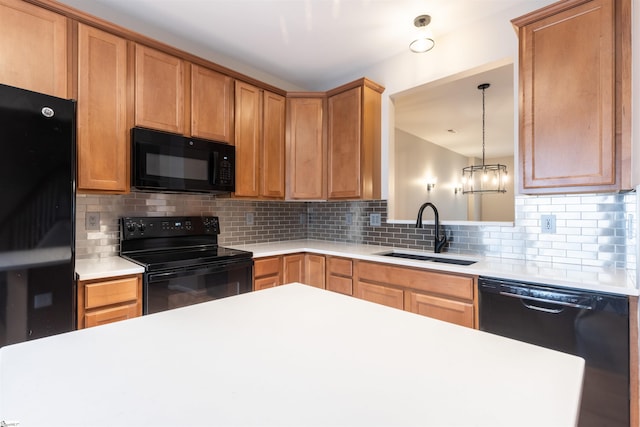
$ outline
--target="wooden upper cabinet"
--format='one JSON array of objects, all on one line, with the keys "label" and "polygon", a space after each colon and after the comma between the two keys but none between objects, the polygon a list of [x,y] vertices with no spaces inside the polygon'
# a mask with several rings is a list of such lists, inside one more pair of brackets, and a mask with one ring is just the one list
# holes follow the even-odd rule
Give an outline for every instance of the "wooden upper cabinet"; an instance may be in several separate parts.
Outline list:
[{"label": "wooden upper cabinet", "polygon": [[231,77],[198,65],[192,64],[191,69],[191,136],[229,143],[233,143],[234,117],[234,81]]},{"label": "wooden upper cabinet", "polygon": [[630,70],[630,22],[628,0],[571,0],[557,3],[512,21],[519,31],[520,77],[520,147],[519,151],[522,174],[520,185],[522,193],[562,193],[621,190],[630,186]]},{"label": "wooden upper cabinet", "polygon": [[78,168],[78,191],[128,192],[129,188],[129,132],[131,125],[128,114],[127,57],[127,40],[83,24],[78,24],[77,146]]},{"label": "wooden upper cabinet", "polygon": [[384,88],[366,79],[362,79],[329,92],[328,101],[328,159],[327,195],[329,199],[379,199],[381,194],[381,94]]},{"label": "wooden upper cabinet", "polygon": [[260,190],[259,186],[260,168],[260,147],[262,136],[262,91],[254,86],[236,80],[235,89],[235,135],[236,157],[236,177],[235,196],[258,197]]},{"label": "wooden upper cabinet", "polygon": [[286,101],[284,97],[264,90],[263,97],[263,122],[261,152],[261,174],[260,194],[261,198],[283,199],[285,195],[285,111]]},{"label": "wooden upper cabinet", "polygon": [[285,143],[285,98],[281,96],[240,81],[236,81],[235,92],[235,134],[236,156],[236,190],[233,196],[242,197],[284,199],[285,159],[284,149]]},{"label": "wooden upper cabinet", "polygon": [[68,21],[64,16],[36,6],[21,0],[0,0],[0,83],[68,99],[70,95],[68,88]]},{"label": "wooden upper cabinet", "polygon": [[135,125],[139,126],[181,134],[185,134],[185,116],[187,116],[185,109],[185,61],[176,57],[137,43],[135,55]]},{"label": "wooden upper cabinet", "polygon": [[324,131],[324,95],[310,95],[308,96],[294,97],[288,96],[287,105],[286,170],[287,174],[286,185],[286,198],[309,200],[326,198],[326,155]]}]

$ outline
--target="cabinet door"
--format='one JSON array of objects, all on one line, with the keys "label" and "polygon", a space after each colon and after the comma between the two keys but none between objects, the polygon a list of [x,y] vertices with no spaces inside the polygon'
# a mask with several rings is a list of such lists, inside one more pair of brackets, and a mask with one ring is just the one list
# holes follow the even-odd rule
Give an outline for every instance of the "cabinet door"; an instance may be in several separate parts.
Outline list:
[{"label": "cabinet door", "polygon": [[474,327],[474,313],[473,304],[464,302],[451,300],[409,291],[405,292],[405,309],[411,312],[434,318],[448,322],[472,328]]},{"label": "cabinet door", "polygon": [[614,2],[607,0],[593,0],[559,13],[535,21],[520,28],[520,86],[521,90],[520,153],[523,175],[521,184],[523,193],[546,193],[616,190],[616,66]]},{"label": "cabinet door", "polygon": [[324,199],[326,195],[325,145],[323,133],[323,98],[288,98],[287,159],[287,171],[286,190],[288,199]]},{"label": "cabinet door", "polygon": [[358,281],[355,286],[354,295],[355,297],[376,303],[399,309],[404,309],[404,293],[402,290]]},{"label": "cabinet door", "polygon": [[145,46],[137,44],[136,49],[135,92],[135,122],[136,126],[151,128],[181,134],[185,133],[185,84],[184,61],[178,58]]},{"label": "cabinet door", "polygon": [[325,259],[324,255],[310,254],[305,254],[305,279],[304,283],[313,286],[324,289],[325,287]]},{"label": "cabinet door", "polygon": [[2,35],[0,39],[0,83],[50,95],[65,98],[69,97],[68,88],[68,73],[67,58],[68,52],[67,19],[63,16],[20,0],[0,0],[0,29]]},{"label": "cabinet door", "polygon": [[256,87],[236,80],[235,91],[235,135],[236,157],[236,185],[235,196],[255,197],[259,196],[260,158],[260,149],[262,121],[262,91]]},{"label": "cabinet door", "polygon": [[117,192],[123,193],[129,191],[129,134],[131,125],[128,118],[127,55],[127,42],[122,38],[82,24],[78,24],[78,62],[77,145],[78,167],[78,190]]},{"label": "cabinet door", "polygon": [[197,65],[191,64],[191,135],[195,137],[214,140],[233,144],[234,82],[231,77]]},{"label": "cabinet door", "polygon": [[305,277],[305,269],[304,254],[293,254],[284,256],[283,261],[283,284],[286,284],[294,282],[304,283]]},{"label": "cabinet door", "polygon": [[362,194],[361,189],[361,119],[362,115],[361,108],[362,87],[356,87],[342,93],[332,96],[328,100],[328,157],[327,161],[328,167],[327,190],[328,198],[360,198]]},{"label": "cabinet door", "polygon": [[283,199],[285,195],[285,106],[286,102],[284,97],[264,90],[263,99],[263,124],[261,152],[261,177],[260,196],[266,198]]}]

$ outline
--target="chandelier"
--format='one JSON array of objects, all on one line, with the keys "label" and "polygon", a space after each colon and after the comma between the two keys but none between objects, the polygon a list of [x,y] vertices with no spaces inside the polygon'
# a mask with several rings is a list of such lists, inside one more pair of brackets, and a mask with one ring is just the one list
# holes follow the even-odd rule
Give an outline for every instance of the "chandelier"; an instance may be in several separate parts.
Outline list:
[{"label": "chandelier", "polygon": [[485,164],[485,90],[490,87],[490,83],[483,83],[478,86],[478,90],[482,90],[482,164],[464,167],[462,173],[462,194],[505,193],[506,191],[506,184],[508,177],[506,165],[498,164]]}]

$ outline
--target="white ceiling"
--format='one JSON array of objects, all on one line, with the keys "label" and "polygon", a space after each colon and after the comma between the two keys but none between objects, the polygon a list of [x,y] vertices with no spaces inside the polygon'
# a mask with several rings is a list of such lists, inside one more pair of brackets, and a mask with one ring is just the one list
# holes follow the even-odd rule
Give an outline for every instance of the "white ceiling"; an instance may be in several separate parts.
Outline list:
[{"label": "white ceiling", "polygon": [[[352,76],[398,55],[405,54],[416,30],[413,23],[415,16],[428,13],[432,18],[430,26],[438,50],[438,38],[519,4],[532,11],[555,0],[58,0],[73,7],[233,69],[239,64],[248,65],[241,72],[287,90],[327,90],[341,83],[344,76]],[[433,92],[435,84],[419,90],[420,102],[406,94],[396,98],[399,111],[407,111],[409,105],[415,105],[414,110],[405,117],[397,117],[398,126],[411,133],[435,143],[455,143],[459,152],[471,156],[471,148],[462,148],[465,142],[475,147],[474,156],[481,155],[481,92],[476,89],[478,82],[470,80],[456,89],[444,86]],[[506,74],[490,77],[496,82],[487,92],[487,155],[501,155],[504,149],[493,152],[493,141],[498,140],[513,149],[513,110],[502,110],[513,105],[512,82]],[[496,135],[498,128],[510,135]],[[453,128],[457,134],[442,133]],[[268,76],[275,76],[276,80],[269,81]]]},{"label": "white ceiling", "polygon": [[396,128],[468,157],[482,157],[482,91],[477,88],[480,84],[489,83],[490,87],[485,90],[485,152],[487,159],[514,155],[514,110],[513,65],[509,64],[497,68],[468,75],[454,76],[427,84],[393,96],[395,108],[395,124]]},{"label": "white ceiling", "polygon": [[415,29],[413,21],[417,15],[428,14],[432,17],[430,26],[437,44],[438,37],[519,4],[530,5],[530,11],[552,1],[546,0],[58,0],[63,3],[188,51],[206,49],[276,76],[306,90],[326,90],[339,78],[367,68],[382,61],[407,51]]}]

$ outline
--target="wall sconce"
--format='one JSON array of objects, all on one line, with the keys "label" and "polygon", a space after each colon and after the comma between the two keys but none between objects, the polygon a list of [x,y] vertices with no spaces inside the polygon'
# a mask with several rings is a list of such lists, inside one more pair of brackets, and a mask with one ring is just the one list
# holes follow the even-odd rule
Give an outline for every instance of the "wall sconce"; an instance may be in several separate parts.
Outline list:
[{"label": "wall sconce", "polygon": [[415,40],[410,43],[410,50],[415,53],[422,53],[426,52],[430,50],[434,47],[435,43],[432,36],[431,31],[427,29],[427,28],[432,18],[428,15],[420,15],[414,19],[414,24],[417,29],[417,35]]},{"label": "wall sconce", "polygon": [[462,184],[456,184],[454,188],[454,194],[462,193],[463,189]]},{"label": "wall sconce", "polygon": [[427,191],[430,191],[435,188],[437,182],[437,178],[428,178],[427,181]]}]

